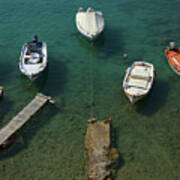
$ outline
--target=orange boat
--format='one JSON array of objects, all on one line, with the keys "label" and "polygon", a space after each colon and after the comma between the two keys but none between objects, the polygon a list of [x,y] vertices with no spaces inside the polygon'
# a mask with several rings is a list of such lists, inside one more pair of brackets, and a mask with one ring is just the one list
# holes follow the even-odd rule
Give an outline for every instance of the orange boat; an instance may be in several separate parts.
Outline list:
[{"label": "orange boat", "polygon": [[175,48],[171,49],[167,48],[165,50],[165,54],[168,60],[169,65],[170,65],[174,72],[176,72],[179,76],[180,74],[180,48]]}]

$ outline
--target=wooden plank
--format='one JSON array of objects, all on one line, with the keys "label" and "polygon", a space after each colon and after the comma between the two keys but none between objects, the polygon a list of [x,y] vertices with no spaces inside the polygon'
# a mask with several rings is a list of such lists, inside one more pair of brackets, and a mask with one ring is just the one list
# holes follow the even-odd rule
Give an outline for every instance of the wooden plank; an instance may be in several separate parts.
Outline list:
[{"label": "wooden plank", "polygon": [[4,144],[7,139],[8,141],[8,137],[9,138],[17,131],[34,115],[48,102],[52,99],[51,98],[42,94],[38,93],[32,101],[25,107],[13,118],[12,119],[6,126],[1,129],[0,130],[0,146]]}]

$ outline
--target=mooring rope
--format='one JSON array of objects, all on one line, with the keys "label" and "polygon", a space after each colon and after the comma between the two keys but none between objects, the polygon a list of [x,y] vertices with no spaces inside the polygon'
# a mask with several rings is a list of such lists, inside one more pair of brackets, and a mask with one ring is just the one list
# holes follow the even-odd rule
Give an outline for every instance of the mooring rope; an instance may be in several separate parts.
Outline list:
[{"label": "mooring rope", "polygon": [[[94,64],[93,57],[91,54],[90,59],[90,118],[93,119],[94,119]],[[91,42],[90,47],[94,48],[93,47],[93,42]]]}]

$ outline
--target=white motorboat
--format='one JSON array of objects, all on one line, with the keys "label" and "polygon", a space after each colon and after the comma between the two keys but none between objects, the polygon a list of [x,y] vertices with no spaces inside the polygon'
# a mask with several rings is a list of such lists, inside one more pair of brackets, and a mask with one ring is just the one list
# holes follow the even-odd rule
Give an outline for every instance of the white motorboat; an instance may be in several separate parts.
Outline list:
[{"label": "white motorboat", "polygon": [[46,68],[48,63],[47,56],[47,46],[45,42],[41,42],[34,41],[26,43],[25,43],[22,48],[20,57],[19,68],[22,74],[23,74],[29,78],[30,79],[34,79],[38,77],[45,69]]},{"label": "white motorboat", "polygon": [[155,73],[153,64],[143,61],[136,61],[138,62],[134,62],[131,67],[130,67],[126,70],[126,74],[123,83],[123,89],[128,98],[129,98],[130,102],[134,104],[136,102],[141,99],[148,94],[152,86],[154,79],[154,77]]},{"label": "white motorboat", "polygon": [[94,11],[92,8],[88,8],[87,11],[85,11],[81,8],[80,8],[76,15],[76,24],[77,28],[81,34],[82,34],[89,39],[92,40],[96,39],[103,31],[104,29],[104,18],[102,12],[98,11]]}]

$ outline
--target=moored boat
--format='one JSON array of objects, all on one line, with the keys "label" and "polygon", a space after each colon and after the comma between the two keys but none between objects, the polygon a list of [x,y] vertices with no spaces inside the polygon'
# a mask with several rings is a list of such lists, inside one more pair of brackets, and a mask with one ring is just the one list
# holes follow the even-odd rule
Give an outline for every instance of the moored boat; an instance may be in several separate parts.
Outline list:
[{"label": "moored boat", "polygon": [[103,31],[104,29],[104,18],[102,12],[98,11],[94,11],[92,8],[88,8],[87,11],[84,11],[83,8],[79,8],[79,10],[76,15],[76,24],[77,28],[81,34],[82,34],[89,39],[92,40],[96,39]]},{"label": "moored boat", "polygon": [[37,36],[34,36],[32,42],[28,42],[23,45],[21,52],[19,66],[21,73],[28,77],[30,79],[34,79],[38,77],[45,69],[46,68],[48,63],[47,56],[47,46],[45,42],[38,42],[38,40]]},{"label": "moored boat", "polygon": [[126,74],[123,83],[123,88],[124,92],[129,99],[131,103],[135,104],[134,103],[141,99],[148,94],[153,84],[154,78],[154,68],[153,64],[143,61],[137,61],[133,63],[131,67],[130,67],[126,70]]},{"label": "moored boat", "polygon": [[175,43],[174,42],[170,42],[170,47],[166,48],[165,50],[165,54],[167,59],[170,66],[176,74],[180,75],[180,48],[176,48],[175,45]]}]

